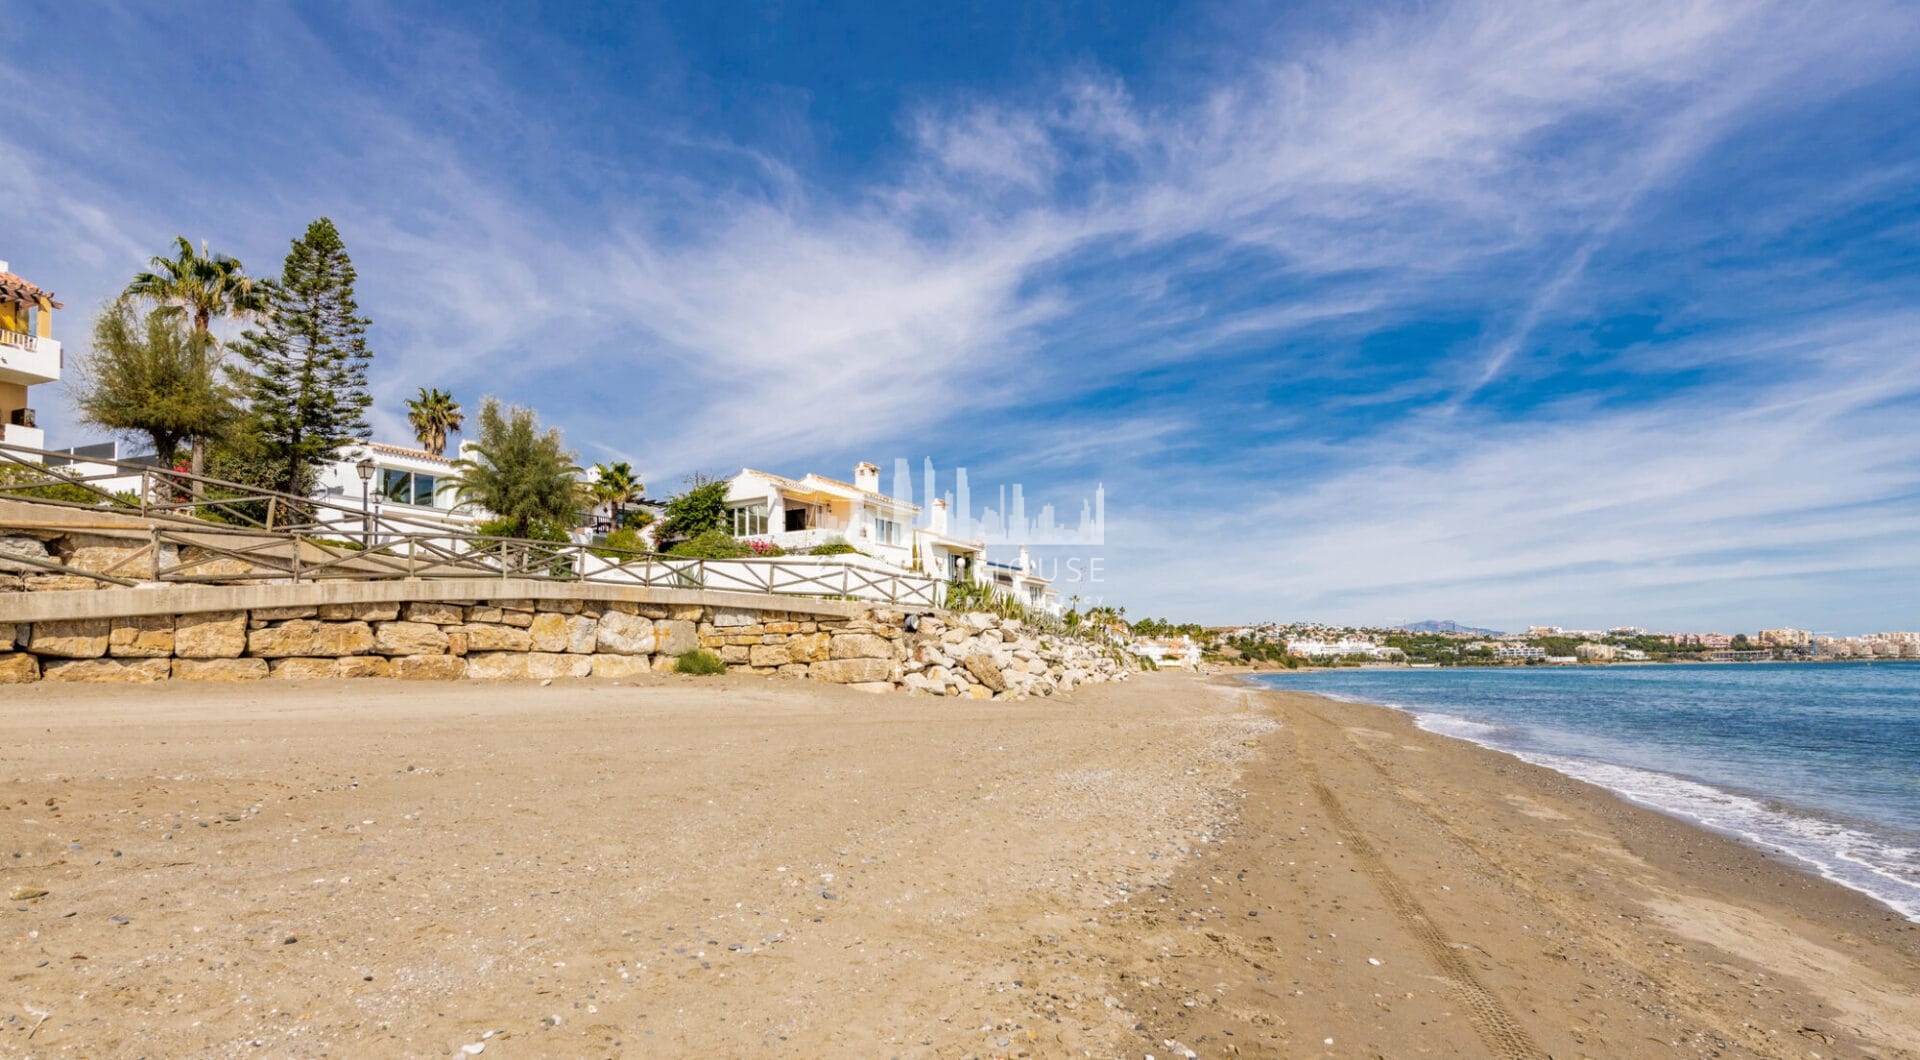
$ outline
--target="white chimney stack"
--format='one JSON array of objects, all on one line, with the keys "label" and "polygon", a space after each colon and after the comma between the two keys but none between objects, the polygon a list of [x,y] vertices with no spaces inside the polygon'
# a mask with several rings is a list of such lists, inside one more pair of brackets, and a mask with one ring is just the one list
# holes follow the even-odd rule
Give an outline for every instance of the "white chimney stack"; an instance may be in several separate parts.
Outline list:
[{"label": "white chimney stack", "polygon": [[936,534],[945,535],[948,530],[948,504],[944,498],[934,500],[929,516],[929,529]]},{"label": "white chimney stack", "polygon": [[879,481],[880,468],[876,465],[868,462],[862,462],[856,466],[854,483],[857,488],[876,493],[880,492]]},{"label": "white chimney stack", "polygon": [[10,263],[4,260],[0,260],[0,272],[6,272],[10,271]]}]

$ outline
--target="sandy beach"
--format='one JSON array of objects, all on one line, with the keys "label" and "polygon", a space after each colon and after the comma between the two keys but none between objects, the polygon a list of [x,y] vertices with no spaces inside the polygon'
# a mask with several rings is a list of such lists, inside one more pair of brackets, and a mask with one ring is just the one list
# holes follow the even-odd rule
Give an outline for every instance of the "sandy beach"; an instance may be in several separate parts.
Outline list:
[{"label": "sandy beach", "polygon": [[29,1056],[318,1055],[525,1056],[820,1054],[927,1056],[1920,1055],[1920,924],[1748,849],[1500,754],[1420,731],[1395,712],[1185,675],[1159,674],[1047,701],[998,703],[868,695],[810,682],[663,677],[536,684],[334,682],[14,689],[0,703],[0,885],[6,919],[0,1053]]}]

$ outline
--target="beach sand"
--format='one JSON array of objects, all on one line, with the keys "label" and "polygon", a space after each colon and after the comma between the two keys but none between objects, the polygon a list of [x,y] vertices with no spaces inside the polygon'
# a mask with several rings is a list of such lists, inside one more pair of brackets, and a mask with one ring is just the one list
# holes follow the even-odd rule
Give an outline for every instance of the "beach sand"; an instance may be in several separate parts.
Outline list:
[{"label": "beach sand", "polygon": [[484,1042],[486,1056],[740,1054],[1212,1056],[1920,1055],[1920,928],[1867,900],[1739,846],[1491,751],[1422,732],[1389,711],[1171,673],[1052,700],[1004,704],[867,695],[821,684],[736,678],[482,685],[343,682],[8,689],[0,704],[0,893],[5,920],[0,1055],[450,1055]]}]

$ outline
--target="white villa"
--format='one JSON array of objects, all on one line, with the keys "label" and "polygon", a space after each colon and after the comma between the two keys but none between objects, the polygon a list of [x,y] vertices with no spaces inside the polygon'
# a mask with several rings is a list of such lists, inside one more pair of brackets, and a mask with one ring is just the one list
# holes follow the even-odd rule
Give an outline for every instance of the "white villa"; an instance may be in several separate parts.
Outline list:
[{"label": "white villa", "polygon": [[946,500],[934,500],[924,526],[916,526],[922,507],[881,492],[879,466],[866,462],[856,465],[852,484],[812,473],[798,479],[746,468],[728,481],[729,532],[744,540],[765,542],[790,551],[804,551],[840,537],[859,551],[894,568],[919,571],[935,579],[996,585],[1030,608],[1058,614],[1062,608],[1056,592],[1024,547],[1013,562],[988,561],[985,541],[951,536]]},{"label": "white villa", "polygon": [[1378,659],[1402,656],[1400,649],[1378,645],[1372,641],[1348,635],[1336,640],[1325,640],[1317,638],[1294,638],[1287,641],[1287,651],[1291,654],[1313,658],[1359,656]]},{"label": "white villa", "polygon": [[1127,648],[1131,653],[1151,659],[1158,666],[1176,666],[1184,669],[1197,670],[1201,662],[1202,648],[1189,637],[1140,640]]},{"label": "white villa", "polygon": [[361,508],[364,499],[367,511],[392,518],[412,518],[467,530],[483,521],[489,514],[456,502],[452,490],[439,488],[453,472],[452,459],[436,456],[424,450],[371,441],[343,448],[338,458],[320,468],[315,479],[318,498],[346,507]]}]

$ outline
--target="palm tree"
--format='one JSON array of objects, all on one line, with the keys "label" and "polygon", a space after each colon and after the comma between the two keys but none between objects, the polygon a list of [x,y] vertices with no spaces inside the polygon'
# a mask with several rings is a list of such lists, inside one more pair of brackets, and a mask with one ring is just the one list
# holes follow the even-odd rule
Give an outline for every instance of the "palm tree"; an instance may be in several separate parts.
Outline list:
[{"label": "palm tree", "polygon": [[540,429],[533,409],[503,406],[496,398],[486,398],[480,412],[479,439],[466,447],[469,455],[453,462],[455,473],[442,488],[452,488],[460,502],[473,503],[512,523],[513,537],[525,538],[535,522],[569,528],[578,514],[577,476],[581,470],[574,462],[574,454],[565,449],[558,429]]},{"label": "palm tree", "polygon": [[[155,271],[138,273],[126,288],[126,294],[148,298],[159,304],[155,315],[190,314],[195,332],[209,334],[213,317],[248,317],[266,310],[268,282],[247,277],[239,260],[224,254],[210,254],[204,242],[198,252],[184,235],[176,237],[176,257],[156,256],[150,260]],[[197,434],[192,437],[192,471],[196,476],[204,473],[206,439]],[[193,488],[197,497],[201,489],[197,481]]]},{"label": "palm tree", "polygon": [[444,455],[450,432],[460,432],[463,425],[463,410],[450,393],[436,388],[431,390],[423,387],[418,389],[418,397],[407,401],[407,419],[422,447],[437,457]]},{"label": "palm tree", "polygon": [[594,477],[588,489],[588,495],[595,508],[605,507],[614,526],[618,530],[626,504],[642,497],[645,485],[640,481],[628,462],[623,461],[610,464],[596,464],[592,470]]}]

